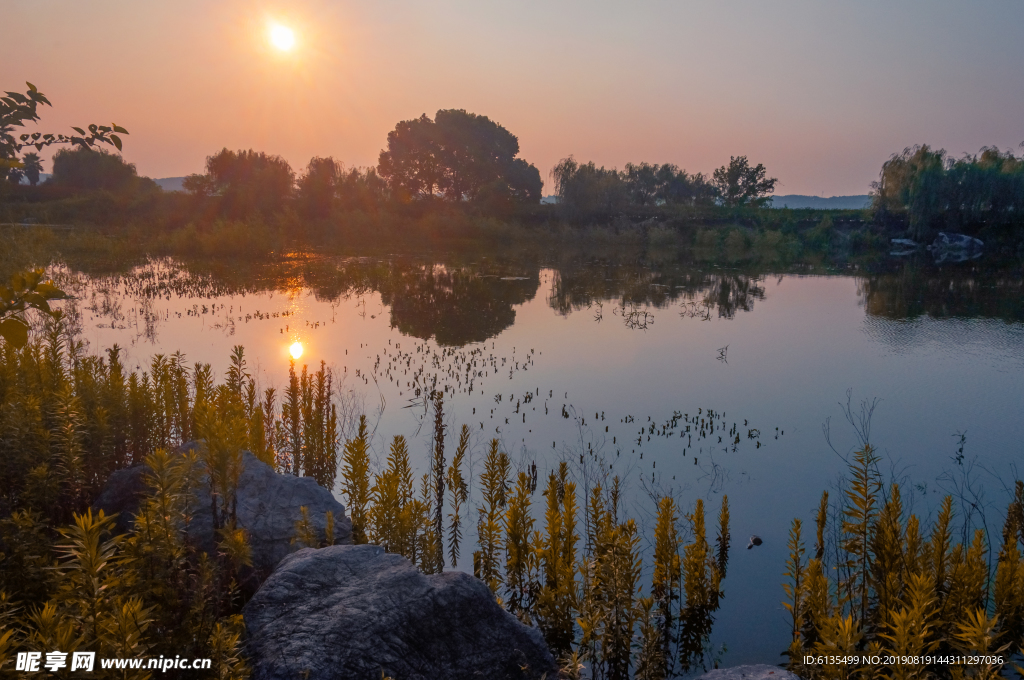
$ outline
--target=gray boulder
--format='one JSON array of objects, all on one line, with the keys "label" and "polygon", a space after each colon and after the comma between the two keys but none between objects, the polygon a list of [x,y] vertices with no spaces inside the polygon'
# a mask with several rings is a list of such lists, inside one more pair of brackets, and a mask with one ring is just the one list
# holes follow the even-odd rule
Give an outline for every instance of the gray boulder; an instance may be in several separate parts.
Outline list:
[{"label": "gray boulder", "polygon": [[713,670],[699,677],[698,680],[799,680],[797,676],[783,668],[764,664],[753,664]]},{"label": "gray boulder", "polygon": [[425,576],[406,559],[369,544],[300,550],[284,559],[244,608],[248,655],[253,667],[252,680],[290,680],[294,678],[380,680],[383,674],[402,680],[453,680],[557,677],[557,668],[540,632],[524,625],[497,604],[488,588],[479,580],[461,571]]},{"label": "gray boulder", "polygon": [[956,233],[939,232],[933,243],[928,248],[932,255],[936,264],[958,263],[980,258],[983,251],[984,243],[979,239],[964,234]]},{"label": "gray boulder", "polygon": [[948,249],[963,250],[981,250],[985,244],[981,240],[964,234],[958,233],[938,232],[937,236],[931,245],[931,249],[950,250]]},{"label": "gray boulder", "polygon": [[889,252],[890,256],[901,257],[911,255],[917,252],[918,244],[914,241],[910,239],[898,238],[889,239],[893,249]]},{"label": "gray boulder", "polygon": [[[246,450],[243,454],[243,470],[240,476],[237,493],[237,525],[247,531],[252,552],[253,568],[259,581],[268,576],[282,559],[293,550],[292,540],[295,535],[295,523],[301,519],[301,506],[307,506],[310,521],[319,537],[326,538],[326,511],[334,514],[334,543],[351,543],[351,522],[345,515],[345,508],[330,492],[317,484],[312,478],[280,474]],[[146,467],[141,464],[113,473],[93,506],[109,514],[118,513],[118,527],[123,531],[128,530],[147,489],[145,481]],[[217,539],[214,531],[209,480],[205,476],[197,491],[198,501],[188,531],[189,539],[200,549],[211,553],[216,549]]]},{"label": "gray boulder", "polygon": [[102,509],[107,515],[117,513],[116,522],[117,530],[122,533],[129,531],[133,523],[133,518],[148,490],[145,478],[146,467],[142,464],[137,464],[127,468],[116,470],[111,474],[92,507],[98,510]]}]

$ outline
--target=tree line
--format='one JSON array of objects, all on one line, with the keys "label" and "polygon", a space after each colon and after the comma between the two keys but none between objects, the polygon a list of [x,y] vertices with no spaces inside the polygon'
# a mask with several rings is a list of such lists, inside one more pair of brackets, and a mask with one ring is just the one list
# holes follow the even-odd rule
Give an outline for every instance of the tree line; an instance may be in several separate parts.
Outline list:
[{"label": "tree line", "polygon": [[972,234],[1002,232],[1019,226],[1024,212],[1024,156],[1017,157],[1011,150],[1003,151],[995,147],[983,147],[978,154],[952,158],[944,150],[923,145],[907,148],[884,163],[878,180],[872,184],[874,217],[877,222],[905,225],[913,239],[931,240],[939,230]]},{"label": "tree line", "polygon": [[663,205],[711,206],[720,205],[731,207],[746,206],[762,207],[768,204],[777,179],[768,177],[763,163],[752,167],[746,156],[731,157],[729,164],[716,169],[710,177],[702,173],[690,174],[673,164],[628,163],[623,171],[598,167],[592,162],[581,164],[571,156],[558,163],[552,171],[558,201],[571,215],[620,212],[631,207]]},{"label": "tree line", "polygon": [[[183,187],[199,204],[184,212],[233,218],[293,211],[303,218],[326,219],[338,213],[355,210],[372,212],[385,207],[412,203],[471,207],[484,214],[505,214],[540,202],[544,185],[538,168],[519,157],[519,138],[488,117],[457,109],[440,109],[436,114],[399,122],[391,132],[374,168],[350,168],[331,157],[314,157],[299,175],[279,156],[251,150],[222,150],[206,159],[205,173],[188,176]],[[1018,230],[1024,210],[1024,155],[984,146],[977,154],[955,158],[924,144],[906,149],[884,162],[878,181],[872,183],[874,224],[879,227],[906,231],[913,239],[930,240],[940,230],[999,236]],[[656,208],[758,208],[768,206],[778,179],[768,177],[766,168],[739,155],[708,175],[688,172],[673,164],[628,163],[623,170],[579,162],[571,156],[561,160],[550,172],[559,206],[550,214],[571,220],[596,220]],[[76,134],[18,133],[18,129],[39,120],[39,109],[51,103],[30,83],[25,94],[9,91],[0,100],[0,181],[0,195],[25,179],[36,185],[43,167],[38,152],[51,145],[71,145],[54,155],[51,183],[68,191],[157,192],[154,181],[139,177],[134,165],[102,148],[105,144],[120,151],[125,130],[114,124],[72,128]]]},{"label": "tree line", "polygon": [[[504,132],[507,153],[495,160],[487,153],[458,153],[443,145],[430,150],[409,151],[422,136],[434,143],[444,136],[410,132],[432,121],[424,117],[398,124],[377,167],[351,168],[331,157],[313,157],[300,175],[282,157],[252,150],[233,151],[226,148],[206,159],[206,173],[187,176],[182,183],[185,192],[201,200],[216,200],[222,213],[237,217],[255,213],[272,214],[292,205],[306,218],[327,218],[339,210],[371,210],[390,201],[402,203],[432,200],[497,209],[540,203],[543,184],[537,168],[509,155],[516,138]],[[616,214],[632,208],[662,206],[767,206],[777,180],[766,176],[764,164],[751,165],[745,156],[735,157],[711,175],[691,174],[673,164],[628,163],[623,171],[578,162],[571,156],[559,162],[552,171],[558,203],[564,216],[575,217]],[[52,182],[58,186],[84,191],[156,190],[154,182],[138,176],[135,165],[102,150],[62,149],[54,156]]]},{"label": "tree line", "polygon": [[[441,109],[431,119],[426,115],[399,122],[387,136],[387,147],[380,152],[376,168],[349,168],[332,157],[314,157],[298,175],[281,156],[250,150],[223,150],[206,158],[205,173],[189,175],[182,184],[186,192],[199,200],[216,202],[222,214],[233,217],[275,213],[289,207],[309,218],[325,218],[340,210],[369,210],[385,204],[433,201],[480,207],[484,212],[499,212],[541,202],[544,183],[537,168],[520,157],[518,137],[487,117],[458,109]],[[765,206],[776,183],[761,164],[751,165],[745,156],[735,157],[711,175],[691,174],[671,164],[628,163],[624,171],[578,163],[571,156],[559,162],[551,173],[562,212],[569,216],[620,212],[632,207],[662,205]],[[0,134],[3,170],[7,184],[38,183],[42,167],[37,151],[50,144],[69,143],[77,148],[61,150],[54,156],[51,184],[71,191],[156,192],[153,181],[139,177],[135,165],[96,146],[99,141],[121,148],[120,127],[90,126],[91,136],[13,135],[15,128],[37,120],[37,105],[50,103],[32,87],[25,95],[8,91],[3,106]],[[23,147],[32,145],[37,149],[18,158]]]}]

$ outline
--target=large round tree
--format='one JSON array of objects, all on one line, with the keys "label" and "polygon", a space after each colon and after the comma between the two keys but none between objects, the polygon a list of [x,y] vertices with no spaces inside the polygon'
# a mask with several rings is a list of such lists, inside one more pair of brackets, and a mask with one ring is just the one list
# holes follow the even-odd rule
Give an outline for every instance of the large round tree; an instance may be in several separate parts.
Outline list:
[{"label": "large round tree", "polygon": [[516,157],[519,151],[518,139],[505,128],[486,117],[461,110],[439,110],[433,121],[424,114],[420,118],[399,122],[388,136],[388,148],[380,153],[378,172],[386,181],[394,194],[407,200],[440,195],[452,202],[481,199],[493,200],[496,195],[520,202],[540,202],[542,186],[540,174],[536,167]]}]

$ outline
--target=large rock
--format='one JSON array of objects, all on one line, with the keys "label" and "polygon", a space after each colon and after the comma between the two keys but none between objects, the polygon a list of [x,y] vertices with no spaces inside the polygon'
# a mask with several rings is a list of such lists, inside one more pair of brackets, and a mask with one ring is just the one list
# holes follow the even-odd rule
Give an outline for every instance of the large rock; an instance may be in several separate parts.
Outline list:
[{"label": "large rock", "polygon": [[939,232],[931,245],[931,249],[952,249],[981,250],[985,244],[981,240],[961,233]]},{"label": "large rock", "polygon": [[702,675],[696,680],[799,680],[797,676],[783,668],[764,664],[756,664],[752,665],[744,665],[728,668],[716,669]]},{"label": "large rock", "polygon": [[[343,505],[326,489],[320,486],[311,478],[276,473],[271,467],[246,451],[243,455],[243,469],[237,488],[237,525],[247,531],[252,552],[253,568],[259,581],[269,575],[280,561],[293,550],[292,541],[295,535],[295,523],[301,519],[301,506],[307,507],[310,520],[319,537],[326,537],[326,511],[334,514],[334,543],[351,543],[351,521],[346,517]],[[118,525],[121,530],[129,529],[146,490],[145,476],[147,468],[142,464],[112,473],[94,506],[109,514],[118,513]],[[199,548],[208,552],[215,551],[217,539],[214,532],[208,480],[205,476],[197,491],[198,502],[188,530],[189,538]]]},{"label": "large rock", "polygon": [[939,232],[933,243],[928,248],[931,252],[936,264],[957,263],[980,258],[982,254],[984,245],[981,240],[964,234],[956,233]]},{"label": "large rock", "polygon": [[286,557],[243,609],[253,680],[315,679],[381,680],[382,674],[402,680],[452,680],[557,677],[555,663],[539,632],[524,625],[497,604],[488,588],[476,578],[461,572],[424,576],[407,559],[371,545],[305,549]]}]

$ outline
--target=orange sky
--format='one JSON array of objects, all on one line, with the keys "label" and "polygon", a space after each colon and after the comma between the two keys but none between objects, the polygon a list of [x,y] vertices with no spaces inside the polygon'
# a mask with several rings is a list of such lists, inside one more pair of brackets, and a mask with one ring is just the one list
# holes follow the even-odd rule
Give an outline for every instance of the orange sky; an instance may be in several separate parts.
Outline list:
[{"label": "orange sky", "polygon": [[[673,162],[689,170],[709,172],[735,155],[747,155],[781,180],[776,193],[864,194],[888,155],[914,143],[931,143],[958,155],[991,144],[1015,148],[1024,138],[1024,39],[1024,4],[1010,1],[964,3],[929,0],[889,2],[690,2],[670,0],[631,3],[584,1],[497,3],[465,0],[358,3],[321,0],[294,2],[196,1],[32,0],[3,8],[4,23],[13,28],[0,46],[0,89],[17,89],[29,79],[55,103],[44,115],[44,129],[64,132],[70,124],[115,122],[129,129],[124,155],[146,176],[165,177],[201,171],[205,157],[222,148],[252,148],[282,155],[299,171],[313,155],[331,155],[349,165],[373,165],[395,122],[445,108],[462,108],[491,117],[519,137],[522,156],[539,167],[550,192],[549,168],[565,155],[620,168],[628,161]],[[297,45],[286,55],[270,47],[268,33],[272,20],[292,27]]]}]

